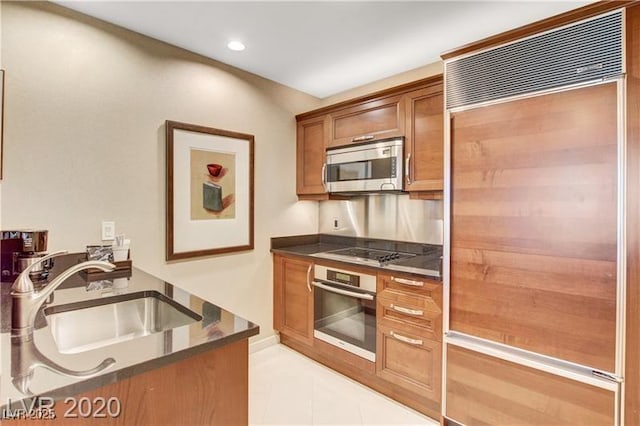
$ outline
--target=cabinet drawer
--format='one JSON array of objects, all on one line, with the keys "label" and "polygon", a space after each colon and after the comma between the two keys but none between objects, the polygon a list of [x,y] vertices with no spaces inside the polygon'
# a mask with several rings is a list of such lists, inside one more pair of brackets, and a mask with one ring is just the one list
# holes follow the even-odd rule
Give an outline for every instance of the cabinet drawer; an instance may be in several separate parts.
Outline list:
[{"label": "cabinet drawer", "polygon": [[469,425],[519,425],[524,426],[547,425],[615,425],[616,396],[614,392],[562,377],[459,347],[447,345],[446,399],[446,416],[459,423]]},{"label": "cabinet drawer", "polygon": [[371,101],[331,113],[331,130],[329,144],[332,147],[400,136],[404,136],[405,120],[405,104],[402,96],[398,95]]},{"label": "cabinet drawer", "polygon": [[378,286],[377,290],[379,294],[388,291],[420,295],[433,299],[437,306],[441,309],[442,305],[442,282],[432,280],[428,278],[410,275],[393,273],[389,274],[385,273],[378,273]]},{"label": "cabinet drawer", "polygon": [[441,343],[426,339],[416,334],[409,334],[404,327],[402,330],[379,324],[377,334],[377,345],[376,372],[379,377],[416,394],[436,402],[441,402]]},{"label": "cabinet drawer", "polygon": [[378,297],[378,305],[379,319],[390,324],[405,324],[415,327],[420,336],[433,340],[441,341],[442,313],[438,306],[430,299],[407,295],[397,294],[392,294],[393,297]]}]

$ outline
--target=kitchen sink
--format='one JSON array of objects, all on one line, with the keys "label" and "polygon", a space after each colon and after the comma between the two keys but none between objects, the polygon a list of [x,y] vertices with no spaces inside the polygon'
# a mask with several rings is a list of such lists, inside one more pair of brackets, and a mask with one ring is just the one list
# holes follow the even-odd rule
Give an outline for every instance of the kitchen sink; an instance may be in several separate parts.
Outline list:
[{"label": "kitchen sink", "polygon": [[156,291],[146,291],[132,294],[45,308],[44,312],[59,352],[69,354],[82,352],[126,341],[183,326],[202,320],[201,316]]}]

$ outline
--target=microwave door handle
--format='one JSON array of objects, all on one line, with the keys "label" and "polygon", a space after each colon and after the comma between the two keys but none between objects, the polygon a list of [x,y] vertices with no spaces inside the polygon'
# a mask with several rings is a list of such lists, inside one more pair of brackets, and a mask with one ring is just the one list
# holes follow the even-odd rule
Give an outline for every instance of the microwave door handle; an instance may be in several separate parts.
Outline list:
[{"label": "microwave door handle", "polygon": [[314,286],[325,290],[331,292],[343,295],[361,299],[368,300],[373,300],[374,296],[370,294],[364,293],[358,293],[340,289],[326,285],[316,281],[314,281],[313,284]]},{"label": "microwave door handle", "polygon": [[362,135],[364,136],[354,137],[352,140],[352,142],[359,142],[372,140],[376,137],[373,135]]},{"label": "microwave door handle", "polygon": [[405,176],[407,185],[411,185],[410,168],[411,153],[409,152],[406,157],[405,164]]}]

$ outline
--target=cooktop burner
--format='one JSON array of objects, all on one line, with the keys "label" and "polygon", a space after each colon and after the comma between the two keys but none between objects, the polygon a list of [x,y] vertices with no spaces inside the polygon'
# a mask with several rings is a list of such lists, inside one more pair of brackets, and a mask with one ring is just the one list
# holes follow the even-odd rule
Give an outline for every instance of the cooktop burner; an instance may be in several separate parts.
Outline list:
[{"label": "cooktop burner", "polygon": [[357,247],[350,248],[342,249],[326,252],[324,254],[337,259],[344,258],[355,261],[359,261],[365,263],[376,263],[382,265],[392,262],[411,258],[415,256],[415,254],[390,251],[384,250],[363,248]]}]

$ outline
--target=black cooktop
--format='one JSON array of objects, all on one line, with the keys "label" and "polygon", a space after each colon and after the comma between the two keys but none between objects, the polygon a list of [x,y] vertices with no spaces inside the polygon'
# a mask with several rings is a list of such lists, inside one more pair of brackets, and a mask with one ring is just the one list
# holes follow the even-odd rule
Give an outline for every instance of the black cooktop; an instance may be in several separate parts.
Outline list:
[{"label": "black cooktop", "polygon": [[335,256],[343,256],[362,261],[374,261],[382,264],[402,260],[409,259],[416,256],[415,254],[390,251],[357,247],[352,247],[350,248],[342,249],[331,251],[330,253]]}]

